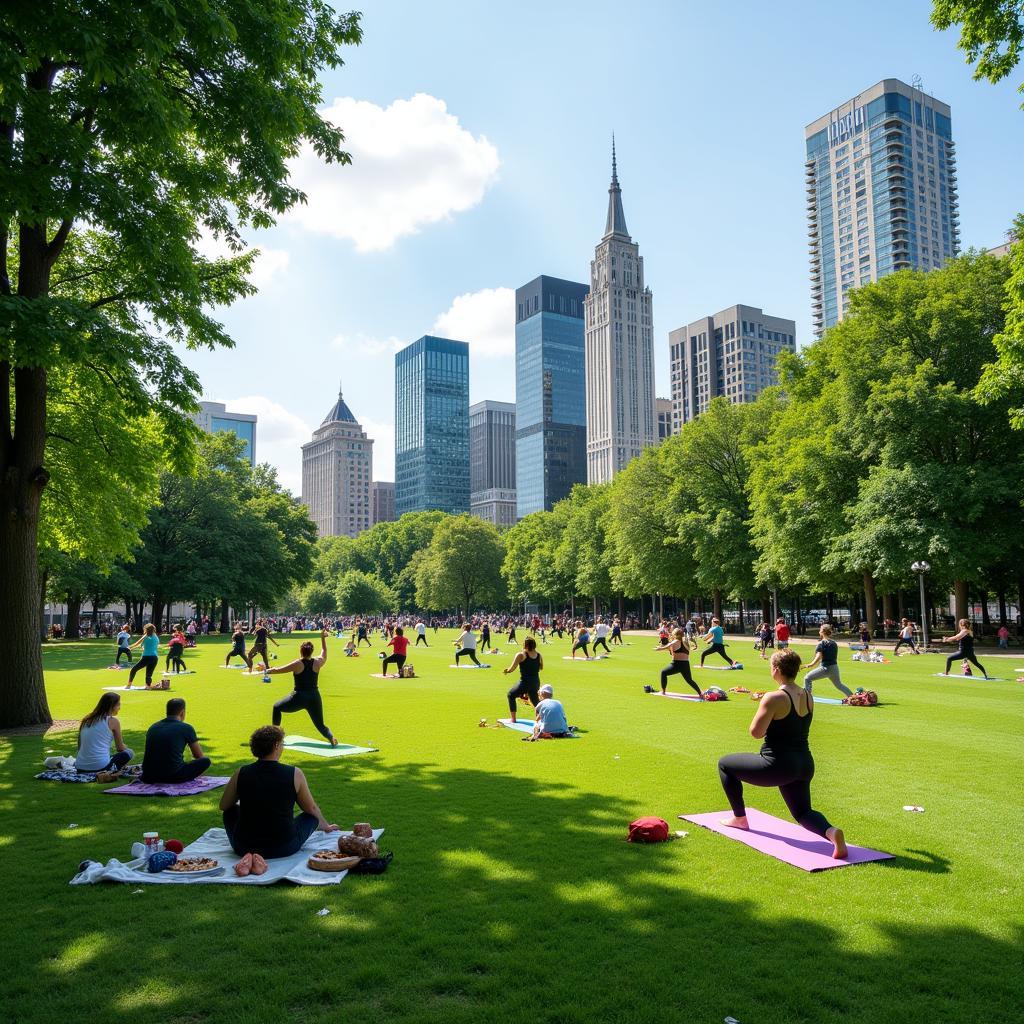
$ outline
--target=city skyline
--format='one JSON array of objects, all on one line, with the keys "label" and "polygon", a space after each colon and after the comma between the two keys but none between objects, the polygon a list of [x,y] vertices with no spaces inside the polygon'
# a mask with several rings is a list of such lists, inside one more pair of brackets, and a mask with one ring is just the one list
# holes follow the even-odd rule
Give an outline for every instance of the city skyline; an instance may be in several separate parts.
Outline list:
[{"label": "city skyline", "polygon": [[[550,10],[550,32],[513,43],[491,10],[441,2],[431,15],[384,2],[365,5],[365,45],[346,54],[346,66],[324,78],[324,107],[345,129],[354,164],[312,172],[309,161],[296,161],[296,181],[309,195],[308,205],[270,231],[248,236],[263,249],[254,277],[262,292],[221,314],[237,349],[186,355],[204,383],[204,397],[260,418],[259,459],[277,465],[282,481],[298,494],[299,443],[308,438],[339,374],[375,447],[376,476],[392,480],[393,419],[391,358],[401,344],[426,332],[470,341],[472,400],[514,401],[514,288],[542,271],[569,280],[585,280],[607,185],[607,137],[618,132],[620,172],[628,186],[630,228],[643,245],[648,281],[658,298],[653,328],[657,394],[669,394],[668,331],[738,300],[796,319],[800,343],[812,340],[803,180],[805,126],[880,79],[924,77],[924,89],[952,107],[957,150],[962,248],[998,246],[1020,202],[1007,169],[1024,160],[1022,133],[1006,130],[1020,115],[1012,81],[994,87],[974,82],[952,35],[932,32],[928,4],[869,5],[854,14],[824,11],[812,30],[795,10],[726,10],[654,3],[614,41],[600,35],[601,3],[583,20],[569,8]],[[739,79],[708,77],[723,39],[752,56],[768,33],[784,45],[755,94]],[[585,70],[594,59],[642,43],[650,50],[630,89],[589,81]],[[536,68],[516,97],[506,96],[484,69],[526,59]],[[818,42],[840,34],[858,60],[837,63]],[[671,77],[663,68],[683,36],[694,57]],[[439,42],[430,60],[417,47],[428,21]],[[577,112],[594,105],[601,115],[580,132]],[[521,115],[535,108],[546,111],[524,134]],[[424,171],[424,154],[446,170],[440,179]],[[689,152],[702,137],[709,144],[699,161]],[[469,41],[483,33],[489,41],[485,54]],[[722,130],[724,124],[739,132],[735,145]],[[872,27],[883,16],[886,32]]]}]

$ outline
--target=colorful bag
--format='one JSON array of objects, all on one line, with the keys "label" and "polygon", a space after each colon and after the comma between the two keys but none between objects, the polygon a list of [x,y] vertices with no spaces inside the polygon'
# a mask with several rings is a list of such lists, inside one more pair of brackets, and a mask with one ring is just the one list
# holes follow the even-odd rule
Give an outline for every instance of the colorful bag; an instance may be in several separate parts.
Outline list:
[{"label": "colorful bag", "polygon": [[667,822],[663,819],[651,816],[638,819],[632,822],[629,826],[627,841],[631,842],[652,843],[667,841],[669,837],[669,827]]}]

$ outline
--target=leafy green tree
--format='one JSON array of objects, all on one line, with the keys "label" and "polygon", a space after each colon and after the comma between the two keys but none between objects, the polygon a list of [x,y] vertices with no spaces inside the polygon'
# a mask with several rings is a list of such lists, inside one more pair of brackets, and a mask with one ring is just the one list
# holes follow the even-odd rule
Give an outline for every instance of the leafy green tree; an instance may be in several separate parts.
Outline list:
[{"label": "leafy green tree", "polygon": [[567,498],[555,504],[565,517],[554,553],[555,568],[562,577],[570,582],[569,596],[579,594],[591,597],[595,603],[612,595],[610,571],[611,552],[605,529],[605,516],[609,508],[611,485],[595,485],[587,486],[576,484]]},{"label": "leafy green tree", "polygon": [[312,580],[299,590],[295,598],[296,608],[304,613],[311,613],[315,615],[331,615],[338,611],[335,591],[326,584],[316,580]]},{"label": "leafy green tree", "polygon": [[376,576],[356,570],[349,570],[339,579],[335,593],[335,599],[337,610],[346,615],[373,614],[395,610],[397,598],[394,591]]},{"label": "leafy green tree", "polygon": [[[140,416],[152,409],[168,446],[184,455],[193,434],[187,419],[199,392],[198,381],[183,366],[173,344],[194,348],[230,344],[210,310],[252,290],[245,278],[252,254],[224,260],[205,260],[196,248],[201,231],[210,231],[241,251],[240,227],[263,227],[303,197],[287,180],[287,163],[305,142],[326,160],[347,161],[340,131],[321,118],[318,73],[340,65],[339,48],[360,41],[358,15],[338,15],[325,0],[212,0],[203,4],[71,0],[45,9],[10,3],[0,9],[0,382],[0,618],[5,624],[7,669],[0,680],[0,725],[49,722],[39,647],[37,537],[42,493],[53,475],[45,460],[49,376],[56,366],[86,366],[119,373],[123,398]],[[84,300],[82,278],[69,287],[67,253],[89,253],[75,264],[88,278],[93,298]]]},{"label": "leafy green tree", "polygon": [[1014,395],[1020,395],[1024,381],[1024,214],[1019,214],[1015,221],[1013,235],[1017,240],[1011,247],[1007,259],[1009,266],[1009,277],[1006,283],[1007,304],[1005,326],[993,339],[999,357],[984,368],[977,390],[983,401],[999,403],[1009,399],[1009,413],[1011,425],[1018,430],[1024,429],[1024,404],[1013,400]]},{"label": "leafy green tree", "polygon": [[[938,30],[946,30],[956,26],[960,27],[959,47],[965,54],[969,63],[975,65],[975,80],[985,79],[994,84],[1007,77],[1019,63],[1024,45],[1024,2],[1020,0],[933,0],[932,23]],[[1018,90],[1024,94],[1024,82]]]},{"label": "leafy green tree", "polygon": [[564,531],[569,509],[568,503],[560,502],[550,511],[539,511],[526,516],[507,531],[503,536],[506,552],[502,570],[510,596],[517,603],[527,598],[551,602],[559,602],[569,599],[574,588],[574,571],[572,567],[566,572],[561,571],[555,557],[555,553]]},{"label": "leafy green tree", "polygon": [[495,526],[468,514],[449,517],[438,526],[428,548],[416,562],[416,602],[421,608],[437,610],[458,608],[466,615],[481,606],[492,606],[503,601],[507,593],[501,575],[505,552],[503,538]]}]

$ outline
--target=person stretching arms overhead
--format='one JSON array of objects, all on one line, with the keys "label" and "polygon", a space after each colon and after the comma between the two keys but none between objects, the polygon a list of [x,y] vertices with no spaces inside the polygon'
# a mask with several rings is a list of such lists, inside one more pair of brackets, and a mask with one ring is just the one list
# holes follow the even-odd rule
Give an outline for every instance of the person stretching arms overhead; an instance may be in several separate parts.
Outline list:
[{"label": "person stretching arms overhead", "polygon": [[276,702],[273,707],[273,724],[279,727],[283,714],[306,710],[315,728],[334,746],[339,745],[331,730],[324,724],[322,698],[318,688],[319,674],[327,660],[326,640],[329,632],[325,628],[321,632],[321,654],[317,659],[312,658],[314,647],[312,642],[306,641],[300,645],[300,658],[285,665],[269,669],[268,674],[293,673],[294,691],[287,697]]}]

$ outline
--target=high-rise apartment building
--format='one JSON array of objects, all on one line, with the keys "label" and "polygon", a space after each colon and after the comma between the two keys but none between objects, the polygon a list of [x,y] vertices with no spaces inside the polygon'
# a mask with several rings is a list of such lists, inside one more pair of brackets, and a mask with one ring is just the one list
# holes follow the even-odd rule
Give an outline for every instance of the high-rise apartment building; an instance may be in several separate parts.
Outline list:
[{"label": "high-rise apartment building", "polygon": [[224,403],[200,401],[200,412],[193,415],[193,420],[205,433],[232,432],[245,443],[244,457],[249,461],[250,465],[255,466],[255,442],[257,415],[251,414],[228,412]]},{"label": "high-rise apartment building", "polygon": [[795,321],[767,315],[760,308],[736,305],[669,333],[673,431],[703,413],[714,398],[724,396],[735,404],[754,401],[762,390],[777,383],[776,361],[782,351],[796,352]]},{"label": "high-rise apartment building", "polygon": [[390,522],[396,520],[395,507],[395,482],[373,481],[371,485],[371,526],[381,522]]},{"label": "high-rise apartment building", "polygon": [[516,522],[516,404],[487,400],[472,405],[469,410],[471,514],[500,526],[510,526]]},{"label": "high-rise apartment building", "polygon": [[338,398],[309,442],[302,446],[302,501],[309,509],[310,518],[316,523],[320,537],[354,536],[371,526],[372,441],[359,424],[345,401],[339,388]]},{"label": "high-rise apartment building", "polygon": [[885,79],[813,122],[805,128],[806,150],[805,176],[811,260],[813,326],[816,336],[839,321],[849,309],[849,291],[894,271],[911,268],[931,270],[958,253],[959,241],[956,163],[949,106],[896,79]]},{"label": "high-rise apartment building", "polygon": [[584,302],[585,314],[587,452],[587,478],[590,483],[607,483],[633,458],[656,441],[652,311],[652,293],[644,284],[643,260],[626,227],[613,142],[611,180],[605,231],[591,263],[591,288]]},{"label": "high-rise apartment building", "polygon": [[468,513],[470,505],[469,440],[469,347],[466,342],[424,336],[397,353],[395,359],[395,512],[398,517],[408,512],[434,509],[455,513]]},{"label": "high-rise apartment building", "polygon": [[576,483],[586,483],[586,407],[584,301],[589,289],[583,284],[542,275],[516,290],[516,494],[518,519],[540,510],[550,511],[554,503],[566,497]]},{"label": "high-rise apartment building", "polygon": [[673,403],[671,399],[660,398],[656,398],[655,403],[656,407],[657,429],[657,439],[659,443],[667,438],[674,432],[673,427]]}]

